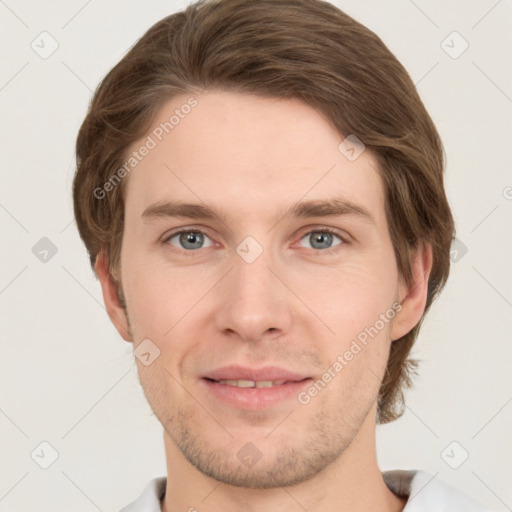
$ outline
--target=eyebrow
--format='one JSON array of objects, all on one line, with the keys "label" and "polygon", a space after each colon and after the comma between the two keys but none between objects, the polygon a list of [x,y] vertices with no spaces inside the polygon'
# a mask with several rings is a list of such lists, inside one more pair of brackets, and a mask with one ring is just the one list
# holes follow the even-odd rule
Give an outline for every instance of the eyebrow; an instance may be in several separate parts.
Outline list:
[{"label": "eyebrow", "polygon": [[[286,213],[278,215],[278,218],[291,217],[301,218],[320,217],[335,217],[349,215],[359,217],[371,223],[375,224],[375,219],[368,209],[347,200],[335,198],[334,199],[316,200],[311,200],[295,203]],[[166,201],[156,203],[145,209],[141,217],[145,223],[157,218],[178,217],[207,220],[218,220],[225,222],[226,216],[216,208],[205,204],[191,203],[176,201]]]}]

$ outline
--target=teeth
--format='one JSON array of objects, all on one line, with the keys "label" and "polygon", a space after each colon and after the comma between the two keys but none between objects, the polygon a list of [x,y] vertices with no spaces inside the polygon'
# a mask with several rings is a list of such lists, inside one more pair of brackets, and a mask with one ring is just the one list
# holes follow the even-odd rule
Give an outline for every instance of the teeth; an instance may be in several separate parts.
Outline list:
[{"label": "teeth", "polygon": [[274,385],[272,381],[258,381],[260,382],[256,382],[256,387],[260,388],[267,387],[271,387]]},{"label": "teeth", "polygon": [[246,388],[256,387],[255,386],[255,382],[250,380],[239,380],[234,382],[236,382],[236,384],[235,385],[239,387]]},{"label": "teeth", "polygon": [[286,381],[263,381],[241,380],[225,380],[219,380],[218,383],[222,384],[235,387],[248,388],[254,388],[252,387],[262,388],[267,387],[265,388],[281,385]]}]

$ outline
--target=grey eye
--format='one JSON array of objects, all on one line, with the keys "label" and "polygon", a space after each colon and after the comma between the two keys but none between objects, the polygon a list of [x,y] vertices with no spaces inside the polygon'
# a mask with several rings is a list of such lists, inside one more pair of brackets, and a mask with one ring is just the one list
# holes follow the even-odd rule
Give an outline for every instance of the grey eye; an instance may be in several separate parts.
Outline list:
[{"label": "grey eye", "polygon": [[[181,249],[190,250],[200,249],[206,247],[208,247],[212,244],[208,236],[198,231],[189,230],[191,231],[183,231],[175,234],[168,238],[168,242],[173,245]],[[171,241],[178,239],[179,246]],[[210,241],[207,245],[203,245],[206,241]]]},{"label": "grey eye", "polygon": [[341,238],[333,233],[319,230],[315,231],[312,231],[308,233],[302,238],[301,243],[301,247],[309,247],[303,244],[302,240],[307,240],[310,244],[311,248],[316,249],[326,249],[331,248],[334,238],[336,238],[341,242],[342,242]]}]

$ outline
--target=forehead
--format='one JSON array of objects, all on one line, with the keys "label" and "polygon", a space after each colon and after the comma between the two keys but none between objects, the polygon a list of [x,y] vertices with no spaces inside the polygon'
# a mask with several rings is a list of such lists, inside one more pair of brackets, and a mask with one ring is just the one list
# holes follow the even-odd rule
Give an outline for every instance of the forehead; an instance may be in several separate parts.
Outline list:
[{"label": "forehead", "polygon": [[[131,147],[130,152],[139,152],[137,163],[127,178],[125,199],[127,211],[140,216],[147,207],[158,202],[173,200],[210,204],[221,210],[250,218],[274,217],[276,211],[292,205],[303,199],[343,198],[366,207],[378,219],[384,214],[383,189],[374,155],[367,149],[352,162],[339,147],[345,137],[334,130],[319,112],[297,99],[278,99],[221,91],[201,94],[186,94],[174,97],[160,108],[149,132]],[[150,147],[141,158],[139,149],[143,146]]]}]

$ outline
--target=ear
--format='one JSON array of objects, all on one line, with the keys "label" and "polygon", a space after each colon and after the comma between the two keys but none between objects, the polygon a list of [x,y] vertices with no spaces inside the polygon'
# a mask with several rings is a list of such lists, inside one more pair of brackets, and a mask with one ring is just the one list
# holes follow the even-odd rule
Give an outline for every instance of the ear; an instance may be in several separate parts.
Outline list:
[{"label": "ear", "polygon": [[411,266],[412,272],[412,279],[411,284],[407,286],[402,283],[399,288],[399,299],[403,308],[397,314],[393,322],[392,331],[392,340],[398,339],[404,336],[414,328],[420,320],[424,312],[427,298],[429,276],[432,268],[432,250],[430,245],[426,244],[420,244],[412,256]]},{"label": "ear", "polygon": [[110,319],[121,336],[125,341],[132,342],[132,339],[127,318],[118,296],[116,286],[109,272],[109,261],[107,256],[103,250],[96,256],[95,269],[101,284],[105,306]]}]

